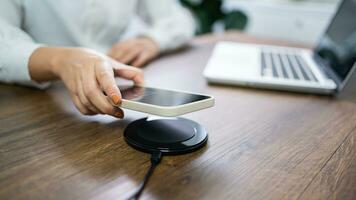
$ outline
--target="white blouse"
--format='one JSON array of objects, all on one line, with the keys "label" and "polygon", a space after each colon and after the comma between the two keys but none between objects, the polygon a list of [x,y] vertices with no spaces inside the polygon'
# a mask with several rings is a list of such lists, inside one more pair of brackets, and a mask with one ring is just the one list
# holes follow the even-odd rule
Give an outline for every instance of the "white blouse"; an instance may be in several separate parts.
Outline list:
[{"label": "white blouse", "polygon": [[0,0],[0,81],[8,83],[17,83],[31,85],[36,85],[31,79],[28,70],[28,64],[29,58],[33,51],[40,46],[44,45],[57,46],[78,46],[91,48],[106,54],[113,44],[124,39],[140,36],[146,36],[150,37],[158,43],[161,51],[166,51],[174,49],[182,45],[194,35],[194,22],[189,12],[180,6],[176,0]]}]

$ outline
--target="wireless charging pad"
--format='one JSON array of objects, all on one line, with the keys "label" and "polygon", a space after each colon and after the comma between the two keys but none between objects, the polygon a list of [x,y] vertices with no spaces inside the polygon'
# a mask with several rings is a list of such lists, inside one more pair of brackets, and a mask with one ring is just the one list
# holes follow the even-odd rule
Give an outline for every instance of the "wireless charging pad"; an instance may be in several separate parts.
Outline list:
[{"label": "wireless charging pad", "polygon": [[150,153],[159,151],[165,154],[182,154],[194,151],[204,146],[207,142],[208,136],[204,128],[199,124],[191,120],[183,118],[158,118],[150,117],[137,120],[128,125],[124,132],[124,136],[127,143],[138,150]]}]

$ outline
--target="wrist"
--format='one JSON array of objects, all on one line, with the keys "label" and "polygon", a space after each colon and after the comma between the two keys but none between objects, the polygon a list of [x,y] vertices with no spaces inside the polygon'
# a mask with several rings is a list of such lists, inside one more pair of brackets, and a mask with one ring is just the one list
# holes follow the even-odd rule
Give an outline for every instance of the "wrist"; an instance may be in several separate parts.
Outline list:
[{"label": "wrist", "polygon": [[58,65],[57,65],[60,55],[61,54],[59,50],[61,48],[49,47],[41,47],[37,49],[36,49],[32,54],[29,61],[29,69],[30,75],[32,79],[38,82],[47,81],[53,80],[59,78],[59,75],[57,70],[56,69]]},{"label": "wrist", "polygon": [[136,38],[146,43],[147,45],[147,43],[152,47],[154,47],[158,52],[160,48],[158,43],[157,42],[153,37],[144,35],[141,35]]},{"label": "wrist", "polygon": [[57,78],[61,78],[61,67],[62,69],[65,65],[64,61],[67,59],[68,59],[67,52],[67,48],[64,48],[55,47],[48,49],[48,55],[47,64],[49,67],[49,69],[53,75]]}]

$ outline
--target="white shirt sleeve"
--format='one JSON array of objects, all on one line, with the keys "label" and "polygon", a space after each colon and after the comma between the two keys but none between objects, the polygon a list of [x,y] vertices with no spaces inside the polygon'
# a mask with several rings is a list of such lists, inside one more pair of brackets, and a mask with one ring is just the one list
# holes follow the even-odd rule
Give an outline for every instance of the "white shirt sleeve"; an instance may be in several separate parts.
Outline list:
[{"label": "white shirt sleeve", "polygon": [[41,88],[47,87],[49,83],[44,83],[40,84],[33,81],[31,79],[28,68],[29,59],[31,55],[37,48],[41,46],[40,44],[36,44],[29,35],[20,28],[22,19],[21,6],[21,1],[15,0],[2,0],[0,4],[0,81],[7,83],[14,83]]},{"label": "white shirt sleeve", "polygon": [[144,17],[149,25],[148,30],[143,34],[149,37],[156,41],[160,47],[160,51],[169,51],[177,48],[183,45],[193,37],[195,30],[195,23],[193,18],[190,12],[182,7],[177,0],[141,0],[142,10]]}]

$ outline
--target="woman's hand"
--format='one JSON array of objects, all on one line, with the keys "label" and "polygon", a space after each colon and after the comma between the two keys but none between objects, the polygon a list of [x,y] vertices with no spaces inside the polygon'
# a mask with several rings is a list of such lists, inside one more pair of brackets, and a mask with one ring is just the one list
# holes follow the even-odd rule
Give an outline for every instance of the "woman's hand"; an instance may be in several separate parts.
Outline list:
[{"label": "woman's hand", "polygon": [[119,62],[127,64],[131,64],[133,66],[137,67],[141,67],[159,55],[159,48],[157,44],[151,39],[147,38],[137,38],[135,39],[131,39],[124,41],[118,43],[113,46],[107,55]]},{"label": "woman's hand", "polygon": [[[142,71],[136,68],[121,64],[105,56],[94,51],[82,48],[61,48],[43,47],[36,50],[31,56],[29,66],[31,77],[37,81],[44,81],[59,78],[64,82],[77,109],[82,113],[86,115],[101,114],[108,114],[119,118],[123,118],[124,114],[120,108],[112,106],[111,102],[117,105],[121,104],[121,93],[115,82],[114,75],[131,80],[138,84],[143,83],[143,75]],[[108,95],[104,96],[104,91]]]}]

